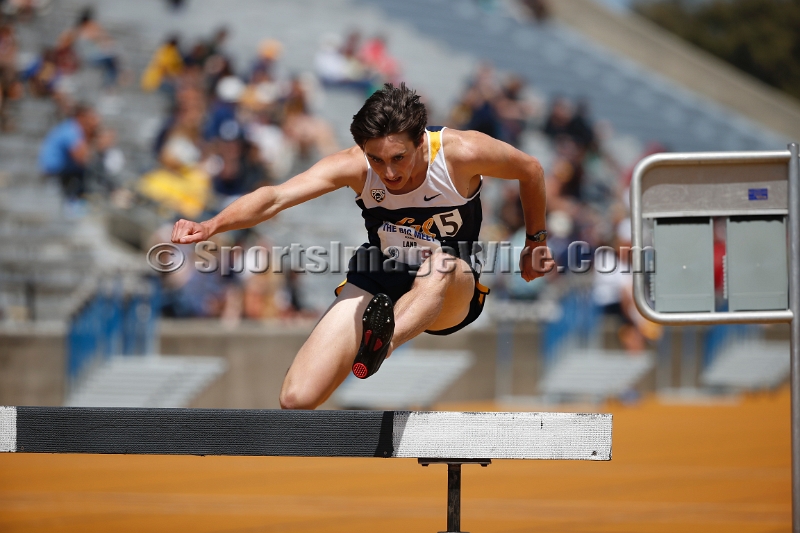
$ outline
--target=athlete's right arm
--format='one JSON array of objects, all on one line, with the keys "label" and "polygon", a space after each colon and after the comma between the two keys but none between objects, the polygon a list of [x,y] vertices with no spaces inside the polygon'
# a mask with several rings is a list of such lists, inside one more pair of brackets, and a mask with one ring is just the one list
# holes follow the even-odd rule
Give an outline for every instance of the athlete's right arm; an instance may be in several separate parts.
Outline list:
[{"label": "athlete's right arm", "polygon": [[362,150],[356,146],[324,158],[308,170],[276,186],[265,186],[239,198],[214,217],[204,222],[194,222],[182,219],[174,224],[171,240],[175,243],[185,244],[203,241],[218,233],[251,227],[271,218],[283,210],[346,186],[360,193],[366,174],[366,165]]}]

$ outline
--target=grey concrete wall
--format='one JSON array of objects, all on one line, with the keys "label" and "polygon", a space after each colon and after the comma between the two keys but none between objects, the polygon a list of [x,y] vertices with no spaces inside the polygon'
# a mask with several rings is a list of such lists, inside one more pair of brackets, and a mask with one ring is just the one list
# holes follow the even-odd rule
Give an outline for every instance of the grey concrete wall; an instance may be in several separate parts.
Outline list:
[{"label": "grey concrete wall", "polygon": [[65,396],[66,374],[66,356],[65,331],[63,325],[35,325],[8,326],[0,330],[0,405],[20,405],[57,406],[62,404]]},{"label": "grey concrete wall", "polygon": [[294,325],[243,323],[231,328],[217,321],[176,321],[164,320],[161,329],[161,353],[165,355],[209,355],[223,357],[228,365],[228,370],[205,390],[192,402],[191,407],[238,408],[279,408],[278,397],[282,381],[294,357],[313,327],[313,323]]}]

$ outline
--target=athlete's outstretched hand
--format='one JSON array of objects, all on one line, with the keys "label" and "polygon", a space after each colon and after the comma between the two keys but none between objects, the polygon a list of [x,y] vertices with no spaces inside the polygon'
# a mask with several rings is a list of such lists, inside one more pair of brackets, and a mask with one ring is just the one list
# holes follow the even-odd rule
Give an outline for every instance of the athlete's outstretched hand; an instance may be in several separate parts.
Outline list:
[{"label": "athlete's outstretched hand", "polygon": [[171,239],[173,243],[186,244],[201,242],[207,240],[211,237],[211,232],[203,223],[199,223],[186,220],[180,219],[174,225]]},{"label": "athlete's outstretched hand", "polygon": [[528,244],[522,251],[520,258],[520,268],[522,277],[527,283],[550,272],[556,267],[550,250],[544,242],[534,247]]}]

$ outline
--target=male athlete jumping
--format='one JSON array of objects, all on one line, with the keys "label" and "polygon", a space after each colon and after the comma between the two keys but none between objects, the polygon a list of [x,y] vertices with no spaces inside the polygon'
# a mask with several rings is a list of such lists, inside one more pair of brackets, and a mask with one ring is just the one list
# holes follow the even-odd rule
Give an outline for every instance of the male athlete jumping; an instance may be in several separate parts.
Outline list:
[{"label": "male athlete jumping", "polygon": [[279,185],[263,187],[238,199],[212,219],[198,223],[185,220],[176,221],[171,238],[174,243],[199,243],[220,232],[251,227],[275,216],[281,211],[343,187],[351,187],[362,211],[369,239],[351,259],[346,281],[337,288],[335,299],[296,356],[284,381],[279,399],[283,409],[312,409],[324,402],[352,371],[360,379],[373,374],[392,350],[423,332],[443,336],[459,330],[479,317],[488,290],[478,282],[481,264],[475,252],[482,216],[479,196],[483,175],[518,181],[527,235],[526,247],[520,258],[521,275],[527,282],[544,274],[542,263],[548,259],[545,225],[545,191],[542,167],[537,159],[479,132],[427,127],[426,108],[413,90],[388,84],[368,98],[353,120],[350,130],[357,145],[323,159],[311,168]]}]

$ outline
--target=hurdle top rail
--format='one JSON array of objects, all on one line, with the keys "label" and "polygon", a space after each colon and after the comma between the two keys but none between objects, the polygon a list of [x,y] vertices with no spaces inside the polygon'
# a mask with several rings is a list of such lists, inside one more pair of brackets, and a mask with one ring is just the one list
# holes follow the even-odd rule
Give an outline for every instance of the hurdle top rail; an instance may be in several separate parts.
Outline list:
[{"label": "hurdle top rail", "polygon": [[[792,532],[800,533],[800,157],[798,143],[790,143],[786,151],[657,154],[643,159],[635,168],[630,189],[633,280],[634,301],[643,316],[654,322],[667,325],[790,322],[792,462]],[[712,222],[712,217],[726,217],[727,230],[725,287],[727,292],[728,311],[719,311],[714,300],[713,285]],[[643,221],[646,217],[654,220],[655,268],[655,301],[657,309],[651,307],[646,297],[643,258]]]},{"label": "hurdle top rail", "polygon": [[611,460],[611,414],[535,413],[367,411],[310,411],[194,409],[24,407],[0,407],[0,452],[134,454],[369,457]]}]

